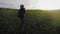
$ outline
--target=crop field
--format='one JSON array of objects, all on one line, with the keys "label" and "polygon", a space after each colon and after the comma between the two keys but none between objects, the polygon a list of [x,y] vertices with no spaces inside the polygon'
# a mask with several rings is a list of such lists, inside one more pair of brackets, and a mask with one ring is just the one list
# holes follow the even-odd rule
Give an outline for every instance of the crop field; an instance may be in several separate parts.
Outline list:
[{"label": "crop field", "polygon": [[[60,10],[26,10],[26,12],[24,16],[25,16],[24,19],[24,28],[23,28],[26,34],[31,34],[32,31],[32,34],[56,34],[60,33]],[[4,32],[2,31],[9,32],[19,32],[17,31],[19,27],[21,22],[19,17],[18,16],[18,10],[10,9],[0,9],[0,32]]]}]

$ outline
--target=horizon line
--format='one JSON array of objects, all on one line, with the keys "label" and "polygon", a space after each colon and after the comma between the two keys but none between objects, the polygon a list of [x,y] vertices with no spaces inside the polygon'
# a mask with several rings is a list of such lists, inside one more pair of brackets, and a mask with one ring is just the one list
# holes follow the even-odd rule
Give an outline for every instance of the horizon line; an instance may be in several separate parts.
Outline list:
[{"label": "horizon line", "polygon": [[[28,10],[60,10],[60,9],[25,9]],[[0,7],[0,8],[11,9],[17,9],[18,11],[18,8],[12,8]]]}]

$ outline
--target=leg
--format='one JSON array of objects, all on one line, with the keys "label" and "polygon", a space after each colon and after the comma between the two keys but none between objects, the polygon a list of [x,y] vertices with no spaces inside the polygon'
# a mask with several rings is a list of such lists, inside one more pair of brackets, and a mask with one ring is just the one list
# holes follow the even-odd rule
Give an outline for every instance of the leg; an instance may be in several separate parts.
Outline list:
[{"label": "leg", "polygon": [[23,30],[24,24],[24,19],[23,18],[19,18],[21,19],[20,27],[19,28],[20,34],[23,34]]},{"label": "leg", "polygon": [[21,18],[21,27],[23,27],[24,22],[24,18]]}]

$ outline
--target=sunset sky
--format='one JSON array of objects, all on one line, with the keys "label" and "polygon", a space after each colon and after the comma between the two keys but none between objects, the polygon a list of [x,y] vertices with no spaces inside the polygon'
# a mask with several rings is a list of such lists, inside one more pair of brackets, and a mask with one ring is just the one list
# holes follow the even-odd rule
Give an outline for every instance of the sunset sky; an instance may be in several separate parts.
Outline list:
[{"label": "sunset sky", "polygon": [[26,9],[37,9],[50,10],[54,10],[59,9],[60,11],[60,0],[0,0],[0,7],[4,7],[8,8],[19,9],[19,5],[24,4]]}]

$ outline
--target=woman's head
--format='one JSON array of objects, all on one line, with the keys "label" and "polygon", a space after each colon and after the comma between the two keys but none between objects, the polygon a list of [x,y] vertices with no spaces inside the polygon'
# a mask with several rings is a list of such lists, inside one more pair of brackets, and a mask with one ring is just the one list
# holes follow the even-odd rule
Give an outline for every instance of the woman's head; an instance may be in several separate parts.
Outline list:
[{"label": "woman's head", "polygon": [[21,6],[20,4],[20,8],[24,8],[24,7],[23,3]]}]

